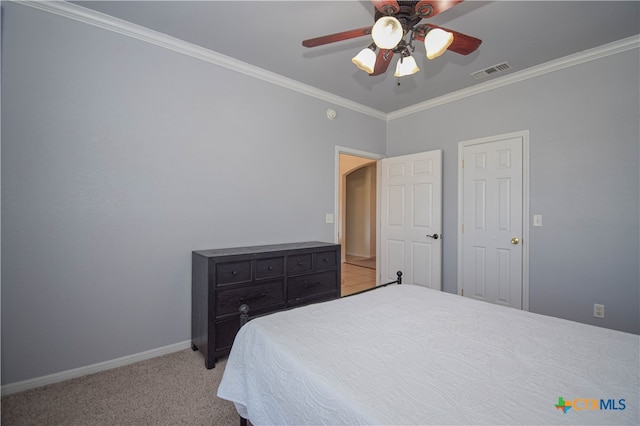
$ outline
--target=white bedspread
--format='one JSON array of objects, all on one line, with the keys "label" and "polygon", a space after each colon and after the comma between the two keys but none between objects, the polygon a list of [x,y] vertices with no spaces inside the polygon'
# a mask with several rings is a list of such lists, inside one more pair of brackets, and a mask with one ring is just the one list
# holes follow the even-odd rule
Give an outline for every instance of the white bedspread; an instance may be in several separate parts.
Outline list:
[{"label": "white bedspread", "polygon": [[[218,392],[219,397],[234,402],[239,413],[256,425],[365,424],[369,425],[444,424],[640,424],[639,336],[498,306],[407,284],[383,288],[359,295],[273,314],[251,321],[237,334]],[[606,409],[594,410],[582,399],[604,400]],[[577,404],[566,412],[555,407],[560,398]]]}]

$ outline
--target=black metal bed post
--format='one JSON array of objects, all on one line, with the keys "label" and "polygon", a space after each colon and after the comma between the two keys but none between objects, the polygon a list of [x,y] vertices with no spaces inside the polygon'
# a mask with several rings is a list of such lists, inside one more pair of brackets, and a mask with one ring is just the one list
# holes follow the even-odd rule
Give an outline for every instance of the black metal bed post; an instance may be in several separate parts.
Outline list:
[{"label": "black metal bed post", "polygon": [[247,304],[243,304],[239,307],[240,317],[240,327],[244,326],[248,321],[248,317],[249,307]]},{"label": "black metal bed post", "polygon": [[[249,307],[247,304],[243,304],[239,307],[240,317],[240,327],[244,326],[248,321],[248,317]],[[240,416],[240,426],[248,426],[248,420]]]}]

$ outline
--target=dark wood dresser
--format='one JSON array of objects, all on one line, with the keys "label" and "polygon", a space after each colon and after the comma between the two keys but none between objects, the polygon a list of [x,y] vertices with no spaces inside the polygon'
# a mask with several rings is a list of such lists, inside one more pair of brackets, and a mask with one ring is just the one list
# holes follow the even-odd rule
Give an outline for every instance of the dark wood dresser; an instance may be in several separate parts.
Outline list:
[{"label": "dark wood dresser", "polygon": [[341,247],[337,244],[318,242],[302,242],[297,243],[192,251],[192,349],[201,351],[205,357],[205,364],[208,369],[213,368],[218,357],[228,355],[235,336],[240,327],[240,306],[244,304],[249,307],[249,319],[258,316],[297,306],[338,298],[341,294]]}]

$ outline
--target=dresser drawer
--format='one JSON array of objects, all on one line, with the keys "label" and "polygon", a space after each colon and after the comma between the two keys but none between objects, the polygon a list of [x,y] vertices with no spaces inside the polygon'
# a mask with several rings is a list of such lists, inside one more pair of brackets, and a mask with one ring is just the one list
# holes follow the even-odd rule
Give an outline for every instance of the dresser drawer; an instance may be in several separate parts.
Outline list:
[{"label": "dresser drawer", "polygon": [[334,250],[331,251],[319,252],[315,254],[315,270],[321,270],[332,269],[336,267],[338,263],[337,254],[338,253]]},{"label": "dresser drawer", "polygon": [[252,279],[251,268],[251,261],[247,260],[248,261],[229,262],[216,264],[216,269],[215,278],[218,285],[230,284],[249,281]]},{"label": "dresser drawer", "polygon": [[[213,349],[216,351],[228,352],[233,344],[234,338],[241,326],[240,315],[231,315],[221,319],[217,320],[212,325],[215,334],[214,345]],[[250,312],[249,319],[271,313],[282,309],[285,305],[278,305],[280,306],[266,308]]]},{"label": "dresser drawer", "polygon": [[284,280],[278,280],[252,285],[247,287],[233,288],[226,290],[221,290],[216,293],[216,317],[230,314],[239,315],[239,307],[243,304],[247,304],[251,312],[262,307],[284,304]]},{"label": "dresser drawer", "polygon": [[284,257],[274,257],[276,258],[261,259],[255,260],[255,278],[258,279],[283,276],[284,274]]},{"label": "dresser drawer", "polygon": [[216,322],[214,326],[215,332],[214,346],[213,350],[218,351],[229,349],[231,348],[235,336],[240,328],[240,318],[239,317],[230,317],[223,321]]},{"label": "dresser drawer", "polygon": [[307,272],[312,270],[312,255],[310,252],[309,254],[291,255],[287,257],[287,274],[290,275]]},{"label": "dresser drawer", "polygon": [[323,272],[305,275],[288,279],[288,303],[295,303],[306,299],[310,299],[322,294],[333,292],[337,291],[337,277],[335,271],[331,271],[327,272]]}]

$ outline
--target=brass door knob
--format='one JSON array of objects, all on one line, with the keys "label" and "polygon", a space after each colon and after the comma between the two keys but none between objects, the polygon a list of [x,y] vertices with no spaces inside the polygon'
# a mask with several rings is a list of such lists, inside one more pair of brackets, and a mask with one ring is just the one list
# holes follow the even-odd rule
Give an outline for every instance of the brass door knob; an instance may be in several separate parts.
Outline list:
[{"label": "brass door knob", "polygon": [[511,243],[515,245],[519,243],[519,239],[516,237],[515,237],[511,239]]}]

